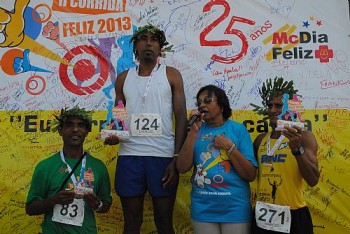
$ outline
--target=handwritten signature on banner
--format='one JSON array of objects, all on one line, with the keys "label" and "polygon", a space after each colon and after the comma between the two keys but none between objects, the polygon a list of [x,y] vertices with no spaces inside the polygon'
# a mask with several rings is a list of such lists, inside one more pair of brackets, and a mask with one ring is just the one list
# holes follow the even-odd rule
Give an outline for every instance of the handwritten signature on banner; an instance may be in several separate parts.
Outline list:
[{"label": "handwritten signature on banner", "polygon": [[[133,30],[132,21],[136,17],[135,22],[142,24],[146,22],[153,23],[164,30],[170,40],[181,39],[174,48],[174,53],[169,58],[186,76],[187,70],[193,70],[197,67],[208,71],[212,74],[224,73],[222,77],[209,81],[233,92],[246,92],[246,87],[227,85],[236,81],[249,79],[253,86],[255,78],[261,76],[259,69],[265,61],[264,55],[266,47],[259,44],[260,39],[266,40],[271,37],[271,33],[277,23],[271,18],[260,22],[256,17],[244,17],[236,12],[236,4],[229,4],[226,0],[200,2],[196,1],[164,1],[157,5],[154,1],[116,1],[107,5],[78,5],[70,1],[62,1],[54,0],[52,7],[44,4],[22,5],[17,0],[14,5],[17,10],[12,13],[25,20],[34,32],[30,33],[24,28],[24,39],[20,46],[25,52],[9,50],[5,60],[8,66],[11,62],[11,58],[17,57],[19,62],[16,69],[11,71],[2,65],[3,70],[12,75],[31,71],[49,73],[45,75],[38,74],[29,77],[25,84],[25,89],[19,89],[14,96],[18,101],[29,95],[35,96],[49,95],[53,87],[63,88],[54,84],[61,82],[66,89],[74,95],[99,95],[101,89],[104,94],[104,101],[113,100],[113,87],[116,75],[115,70],[120,68],[124,62],[119,60],[128,61],[126,69],[133,66],[131,57],[124,55],[132,51],[131,47],[124,51],[121,45],[115,44],[115,39],[119,37],[130,36]],[[305,61],[280,59],[284,56],[285,50],[278,58],[271,63],[275,69],[270,74],[278,73],[292,80],[294,75],[284,68],[294,69],[300,65],[305,65]],[[270,15],[291,13],[297,2],[289,0],[283,1],[265,0],[266,6],[272,8]],[[333,72],[347,72],[345,55],[340,49],[334,53],[334,59],[327,64]],[[191,74],[185,80],[185,84],[188,90],[197,90],[211,75],[199,70],[205,77],[202,82],[190,82]],[[321,86],[325,88],[347,86],[348,80],[331,81],[329,76],[327,81],[322,81]],[[194,54],[190,49],[195,43],[202,48],[209,57],[194,55],[194,63],[189,59],[188,52]],[[38,101],[33,101],[19,108],[35,109],[46,104]],[[32,40],[40,38],[38,32],[43,29],[42,37],[55,43],[46,45]],[[33,59],[36,55],[44,57],[46,68],[34,64]],[[67,105],[71,103],[62,99],[50,104],[52,108]],[[232,73],[225,73],[226,65],[238,64]],[[160,10],[162,5],[170,6],[166,17],[160,17],[165,9]],[[131,14],[125,10],[127,6],[139,6],[139,9],[133,7]],[[236,108],[244,108],[245,104],[240,101]],[[36,19],[32,20],[27,19],[29,12]],[[56,71],[60,75],[59,80],[54,75]],[[118,58],[118,64],[112,62],[114,58]],[[76,98],[76,102],[83,101],[83,98]],[[314,79],[315,71],[308,80]],[[188,105],[192,106],[191,94]],[[92,46],[80,45],[89,42]],[[106,105],[97,105],[100,110]],[[290,25],[295,31],[298,26]],[[275,66],[277,61],[281,63],[279,67]],[[59,48],[47,49],[55,45]],[[88,15],[91,10],[97,13]],[[99,17],[102,12],[104,17]],[[74,63],[74,69],[70,68]],[[303,74],[308,74],[302,70]],[[247,82],[242,82],[247,86]]]}]

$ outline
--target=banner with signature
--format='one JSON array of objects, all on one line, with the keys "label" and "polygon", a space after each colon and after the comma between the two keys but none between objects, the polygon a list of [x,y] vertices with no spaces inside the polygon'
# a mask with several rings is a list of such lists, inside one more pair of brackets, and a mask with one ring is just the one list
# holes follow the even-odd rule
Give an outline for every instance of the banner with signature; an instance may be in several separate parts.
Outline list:
[{"label": "banner with signature", "polygon": [[[349,0],[326,1],[322,0],[305,1],[289,0],[165,0],[159,1],[151,0],[1,0],[0,7],[0,152],[3,163],[0,164],[0,233],[34,233],[40,231],[41,216],[31,218],[25,214],[24,206],[34,167],[41,160],[59,150],[62,145],[60,135],[50,132],[48,125],[53,113],[64,107],[77,105],[95,111],[93,128],[86,142],[87,150],[104,161],[108,167],[113,182],[118,147],[106,146],[96,136],[105,125],[114,104],[114,86],[117,74],[136,65],[132,46],[129,42],[133,32],[140,26],[150,23],[164,30],[168,41],[173,47],[173,51],[167,53],[161,63],[178,68],[183,76],[188,110],[195,108],[195,96],[201,86],[213,84],[224,89],[229,97],[234,119],[245,123],[253,138],[268,128],[267,123],[252,112],[250,103],[261,104],[258,88],[267,79],[281,76],[288,80],[293,80],[302,97],[303,117],[310,129],[314,132],[319,144],[318,158],[321,177],[319,184],[313,188],[305,186],[305,196],[313,216],[315,233],[349,233],[350,225],[349,217],[350,205],[345,202],[350,198],[350,186],[346,179],[350,166],[350,151],[348,142],[350,118],[349,108],[350,66],[350,33]],[[190,174],[181,177],[174,217],[176,233],[192,233],[189,215]],[[113,194],[114,201],[110,213],[98,215],[99,233],[121,233],[123,219],[119,199]],[[150,197],[146,196],[143,233],[155,233]],[[254,198],[255,186],[252,182],[252,198]]]}]

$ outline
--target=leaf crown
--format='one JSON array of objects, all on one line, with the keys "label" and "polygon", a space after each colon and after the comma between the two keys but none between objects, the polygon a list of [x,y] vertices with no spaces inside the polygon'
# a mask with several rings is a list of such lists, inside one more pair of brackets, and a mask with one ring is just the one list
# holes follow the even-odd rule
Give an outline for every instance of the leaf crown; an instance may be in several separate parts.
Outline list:
[{"label": "leaf crown", "polygon": [[271,99],[277,96],[285,94],[288,93],[291,100],[295,94],[297,94],[298,90],[294,89],[294,82],[292,81],[285,81],[283,77],[275,77],[273,80],[270,78],[266,80],[267,81],[263,83],[262,88],[258,90],[260,95],[262,99],[262,107],[251,103],[249,104],[254,108],[253,111],[260,115],[267,116],[267,114],[268,104]]},{"label": "leaf crown", "polygon": [[58,115],[54,115],[55,119],[51,121],[49,125],[52,131],[53,132],[57,132],[63,125],[68,118],[69,117],[73,116],[81,118],[82,120],[86,122],[87,128],[88,129],[90,129],[92,124],[92,115],[93,111],[88,111],[84,108],[79,108],[78,106],[72,107],[74,108],[69,109],[66,107],[61,109],[60,114]]},{"label": "leaf crown", "polygon": [[162,53],[167,52],[173,52],[172,48],[173,46],[174,45],[166,46],[169,45],[169,44],[166,39],[165,33],[157,27],[151,24],[147,24],[147,25],[140,27],[137,29],[130,40],[130,43],[133,43],[133,51],[137,60],[139,59],[139,56],[136,50],[136,44],[140,37],[148,32],[149,32],[156,36],[157,37],[162,51],[161,56],[165,58],[165,54]]}]

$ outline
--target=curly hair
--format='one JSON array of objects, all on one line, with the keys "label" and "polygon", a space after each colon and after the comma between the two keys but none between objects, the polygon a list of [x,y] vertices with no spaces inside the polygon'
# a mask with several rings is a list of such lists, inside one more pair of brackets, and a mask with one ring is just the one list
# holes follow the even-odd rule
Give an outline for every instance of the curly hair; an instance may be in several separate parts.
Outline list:
[{"label": "curly hair", "polygon": [[232,109],[230,108],[230,104],[227,96],[224,90],[214,85],[208,85],[201,88],[200,89],[197,94],[196,97],[197,101],[199,98],[200,94],[204,92],[205,91],[207,91],[208,95],[211,96],[214,94],[217,98],[217,102],[219,106],[223,108],[223,112],[222,113],[223,117],[225,120],[229,119],[232,115]]}]

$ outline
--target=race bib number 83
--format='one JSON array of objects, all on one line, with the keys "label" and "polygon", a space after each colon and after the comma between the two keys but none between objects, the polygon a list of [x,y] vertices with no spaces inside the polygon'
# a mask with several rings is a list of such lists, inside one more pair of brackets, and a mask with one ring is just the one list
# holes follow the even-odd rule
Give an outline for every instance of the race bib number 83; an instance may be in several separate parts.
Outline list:
[{"label": "race bib number 83", "polygon": [[291,215],[290,211],[289,206],[283,206],[266,203],[260,202],[259,201],[256,203],[255,212],[257,226],[263,229],[275,231],[279,232],[288,233],[290,232],[291,219]]},{"label": "race bib number 83", "polygon": [[56,204],[54,207],[52,221],[68,224],[76,226],[82,226],[84,218],[84,200],[82,199],[74,199],[73,203],[66,205]]}]

